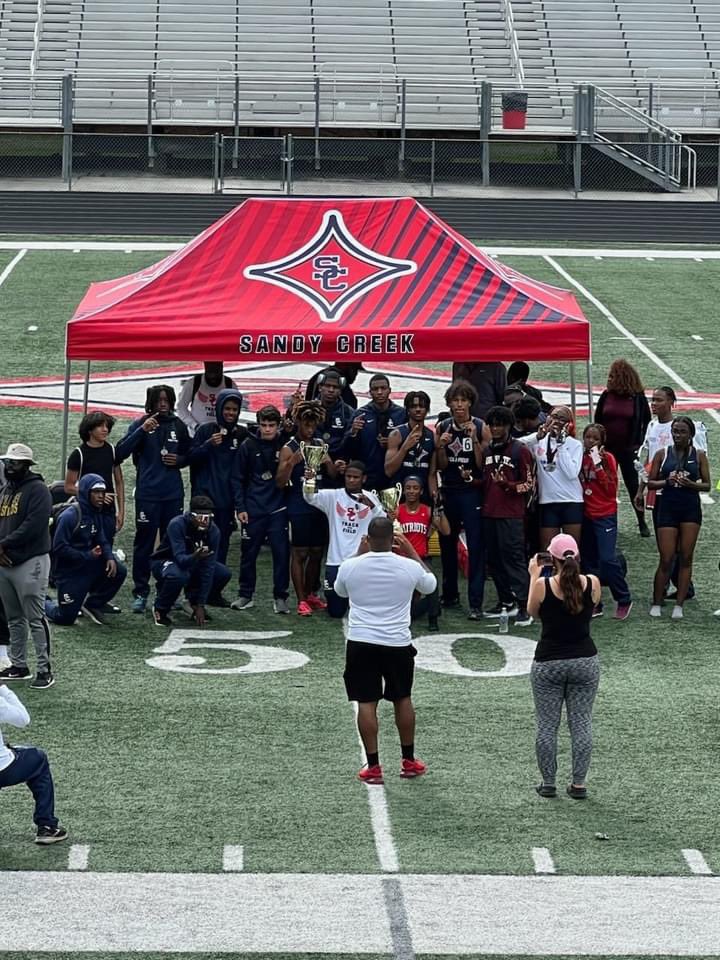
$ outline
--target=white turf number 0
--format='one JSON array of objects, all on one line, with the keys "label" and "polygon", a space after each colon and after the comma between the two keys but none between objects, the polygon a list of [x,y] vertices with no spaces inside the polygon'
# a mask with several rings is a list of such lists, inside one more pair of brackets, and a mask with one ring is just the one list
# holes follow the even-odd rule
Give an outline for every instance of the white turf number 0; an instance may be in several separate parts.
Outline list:
[{"label": "white turf number 0", "polygon": [[[192,674],[234,675],[276,672],[300,668],[309,662],[307,655],[282,647],[261,645],[258,641],[290,637],[291,631],[254,631],[200,630],[195,629],[173,629],[164,643],[153,651],[156,655],[145,660],[148,665],[166,671]],[[414,639],[418,650],[416,666],[420,669],[452,676],[484,678],[523,676],[529,674],[535,650],[535,642],[527,638],[485,633],[461,633],[457,634],[432,634]],[[473,670],[463,666],[455,657],[453,649],[455,642],[465,638],[495,644],[503,651],[505,663],[499,670]],[[207,665],[207,656],[194,653],[211,650],[237,651],[249,658],[248,662],[234,667],[213,668]]]}]

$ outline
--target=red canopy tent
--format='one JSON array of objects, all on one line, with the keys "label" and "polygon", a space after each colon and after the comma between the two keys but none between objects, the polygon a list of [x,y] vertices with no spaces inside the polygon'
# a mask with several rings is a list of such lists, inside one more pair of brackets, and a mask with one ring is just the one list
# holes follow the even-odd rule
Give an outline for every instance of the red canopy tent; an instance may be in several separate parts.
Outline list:
[{"label": "red canopy tent", "polygon": [[92,284],[67,327],[67,358],[76,359],[248,360],[310,358],[329,361],[345,355],[355,358],[433,360],[501,360],[520,354],[528,360],[587,360],[590,353],[590,327],[572,293],[528,278],[494,261],[411,198],[366,200],[249,199],[179,250],[155,265],[128,277]]},{"label": "red canopy tent", "polygon": [[91,285],[66,328],[67,402],[71,360],[319,360],[501,360],[513,358],[590,362],[590,326],[571,292],[530,279],[493,260],[413,199],[309,200],[305,199],[248,199],[189,243],[155,265],[128,276]]}]

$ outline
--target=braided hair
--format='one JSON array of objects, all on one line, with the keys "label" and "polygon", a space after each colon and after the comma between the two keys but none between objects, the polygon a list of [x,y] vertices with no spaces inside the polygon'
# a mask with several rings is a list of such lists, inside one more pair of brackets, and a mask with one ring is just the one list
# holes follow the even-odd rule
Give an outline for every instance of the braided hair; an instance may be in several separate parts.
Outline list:
[{"label": "braided hair", "polygon": [[151,415],[157,411],[160,395],[163,391],[166,394],[171,412],[174,411],[176,404],[176,396],[175,391],[172,386],[165,384],[161,384],[148,387],[146,393],[145,411]]},{"label": "braided hair", "polygon": [[324,422],[326,412],[320,401],[316,400],[303,400],[293,407],[291,412],[292,418],[296,424],[302,421],[306,421],[310,420],[319,423]]}]

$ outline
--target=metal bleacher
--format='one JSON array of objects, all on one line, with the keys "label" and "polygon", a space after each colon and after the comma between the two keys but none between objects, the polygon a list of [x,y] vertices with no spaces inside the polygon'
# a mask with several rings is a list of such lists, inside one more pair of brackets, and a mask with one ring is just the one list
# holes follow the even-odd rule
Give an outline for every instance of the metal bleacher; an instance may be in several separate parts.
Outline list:
[{"label": "metal bleacher", "polygon": [[550,60],[545,79],[559,87],[566,82],[592,82],[608,88],[632,105],[645,110],[651,109],[663,122],[687,129],[719,125],[718,81],[720,77],[720,4],[714,0],[586,0],[581,4],[571,0],[532,0],[534,18],[546,41]]},{"label": "metal bleacher", "polygon": [[498,124],[500,91],[523,85],[529,94],[529,123],[537,129],[572,130],[574,83],[592,82],[607,88],[636,108],[648,109],[650,84],[656,117],[683,128],[720,127],[720,0],[355,0],[174,0],[0,0],[0,122],[60,124],[62,76],[73,75],[74,121],[145,125],[149,118],[156,123],[312,128],[315,122],[336,127],[398,127],[403,116],[407,128],[477,129],[480,124],[480,87],[485,80],[493,83],[493,124]]},{"label": "metal bleacher", "polygon": [[[1,85],[0,117],[10,118],[27,110],[27,83],[56,82],[65,72],[74,74],[75,120],[140,123],[147,119],[146,96],[147,76],[153,74],[154,120],[177,123],[232,122],[237,76],[239,112],[242,124],[311,126],[315,119],[316,78],[322,86],[321,122],[338,126],[399,125],[402,79],[407,80],[406,125],[475,126],[478,121],[477,83],[485,79],[514,80],[502,0],[359,0],[351,5],[344,0],[208,0],[122,0],[0,0]],[[50,104],[35,107],[35,113],[58,122],[59,92]]]}]

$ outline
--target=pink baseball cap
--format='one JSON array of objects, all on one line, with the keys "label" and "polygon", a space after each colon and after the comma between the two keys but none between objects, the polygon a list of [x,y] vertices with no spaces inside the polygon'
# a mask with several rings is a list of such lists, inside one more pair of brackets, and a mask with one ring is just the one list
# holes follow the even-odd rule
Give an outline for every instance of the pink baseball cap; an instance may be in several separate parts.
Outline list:
[{"label": "pink baseball cap", "polygon": [[576,558],[579,556],[579,549],[576,541],[571,535],[561,533],[552,538],[548,546],[548,550],[551,555],[556,558],[562,560],[569,554]]}]

